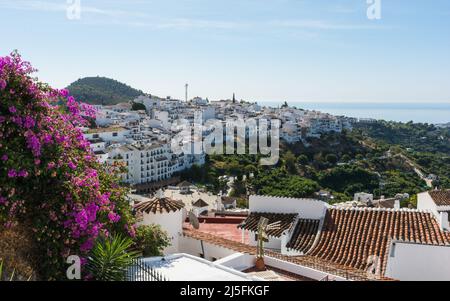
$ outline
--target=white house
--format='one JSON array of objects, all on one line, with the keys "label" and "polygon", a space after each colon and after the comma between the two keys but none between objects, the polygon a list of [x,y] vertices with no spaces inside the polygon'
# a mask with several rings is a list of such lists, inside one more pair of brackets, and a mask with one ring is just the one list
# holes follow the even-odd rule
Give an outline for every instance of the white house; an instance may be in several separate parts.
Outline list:
[{"label": "white house", "polygon": [[418,194],[418,209],[424,210],[428,210],[433,213],[435,217],[439,222],[441,229],[446,230],[450,230],[449,222],[450,202],[450,190],[435,190],[433,191],[429,191]]},{"label": "white house", "polygon": [[373,194],[363,192],[359,192],[354,194],[354,202],[360,202],[362,203],[369,204],[373,202],[374,198]]},{"label": "white house", "polygon": [[185,213],[183,212],[184,208],[184,203],[165,197],[162,191],[160,189],[154,198],[137,204],[133,207],[135,211],[141,219],[138,225],[151,225],[153,224],[160,225],[162,229],[167,232],[171,241],[171,245],[164,250],[164,254],[170,254],[178,252],[179,248],[179,238],[182,233],[182,224],[184,220]]}]

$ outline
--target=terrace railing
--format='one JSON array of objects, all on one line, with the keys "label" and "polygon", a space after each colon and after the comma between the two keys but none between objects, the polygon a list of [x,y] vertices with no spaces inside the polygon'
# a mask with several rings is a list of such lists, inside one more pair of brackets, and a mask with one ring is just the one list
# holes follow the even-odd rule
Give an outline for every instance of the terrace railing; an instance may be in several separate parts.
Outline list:
[{"label": "terrace railing", "polygon": [[142,259],[135,259],[132,263],[128,269],[127,274],[127,278],[126,276],[127,281],[170,281],[163,274],[152,267],[147,265]]}]

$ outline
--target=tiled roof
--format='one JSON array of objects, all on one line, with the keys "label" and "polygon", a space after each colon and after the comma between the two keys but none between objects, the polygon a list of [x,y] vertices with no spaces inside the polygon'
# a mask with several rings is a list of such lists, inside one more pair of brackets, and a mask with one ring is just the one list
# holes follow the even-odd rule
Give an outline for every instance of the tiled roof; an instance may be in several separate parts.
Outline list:
[{"label": "tiled roof", "polygon": [[[268,256],[296,264],[308,267],[328,273],[350,279],[357,280],[369,280],[369,279],[366,272],[362,270],[358,270],[354,268],[336,264],[336,263],[311,256],[287,256],[271,251],[266,250],[265,253]],[[202,232],[197,230],[184,228],[183,231],[184,236],[199,240],[229,249],[238,252],[252,255],[256,255],[256,247],[230,240],[214,235]],[[385,277],[376,277],[370,280],[393,280]]]},{"label": "tiled roof", "polygon": [[434,202],[437,206],[450,206],[450,190],[433,190],[435,191],[430,191],[429,193]]},{"label": "tiled roof", "polygon": [[300,219],[297,224],[291,239],[288,243],[286,247],[292,249],[305,253],[311,248],[317,236],[319,228],[320,220],[304,219]]},{"label": "tiled roof", "polygon": [[375,205],[375,207],[380,208],[391,208],[391,209],[395,207],[395,205],[396,199],[394,198],[390,199],[387,199],[378,201]]},{"label": "tiled roof", "polygon": [[438,245],[449,245],[449,238],[447,234],[441,231],[438,224],[431,214],[415,210],[361,209],[342,209],[330,208],[327,212],[323,228],[318,243],[307,254],[342,265],[366,271],[369,256],[374,255],[380,259],[382,276],[384,275],[387,258],[387,253],[390,240],[395,240],[425,244]]},{"label": "tiled roof", "polygon": [[157,213],[157,212],[161,213],[165,212],[169,213],[171,212],[175,212],[183,208],[184,204],[181,202],[173,200],[169,198],[155,198],[149,201],[142,202],[134,206],[134,209],[138,212],[153,213]]},{"label": "tiled roof", "polygon": [[222,196],[221,199],[222,204],[227,205],[233,204],[233,203],[238,199],[234,197]]},{"label": "tiled roof", "polygon": [[184,181],[180,183],[176,186],[181,187],[189,187],[193,185],[189,182],[185,181]]},{"label": "tiled roof", "polygon": [[200,198],[201,199],[199,199],[191,204],[194,206],[197,207],[206,207],[210,205],[204,201],[204,200]]},{"label": "tiled roof", "polygon": [[293,225],[294,221],[298,214],[290,214],[268,213],[252,212],[242,224],[237,227],[253,232],[257,232],[258,224],[261,217],[264,217],[268,219],[270,224],[277,222],[280,222],[280,227],[277,229],[268,229],[267,232],[268,235],[274,237],[280,237],[284,231],[291,229]]}]

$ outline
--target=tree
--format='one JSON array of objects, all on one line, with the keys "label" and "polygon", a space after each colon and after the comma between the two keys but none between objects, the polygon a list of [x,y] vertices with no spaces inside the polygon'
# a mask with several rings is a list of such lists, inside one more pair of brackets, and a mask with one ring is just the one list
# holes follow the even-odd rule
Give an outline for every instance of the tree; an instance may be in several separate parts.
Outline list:
[{"label": "tree", "polygon": [[133,102],[132,105],[132,110],[135,111],[144,110],[145,112],[146,108],[145,105],[143,103],[139,103]]},{"label": "tree", "polygon": [[289,173],[294,174],[296,173],[296,158],[294,154],[292,152],[288,151],[287,151],[285,155],[283,157],[284,164]]},{"label": "tree", "polygon": [[246,165],[244,169],[247,176],[251,176],[249,175],[254,174],[257,172],[257,168],[253,165],[247,164],[249,165]]},{"label": "tree", "polygon": [[72,96],[78,100],[91,104],[112,105],[129,102],[139,96],[144,95],[142,91],[133,88],[125,84],[112,79],[96,76],[98,77],[86,77],[78,80],[68,86],[67,88]]},{"label": "tree", "polygon": [[344,162],[347,163],[351,161],[351,157],[347,154],[344,154],[341,159],[343,163]]},{"label": "tree", "polygon": [[287,172],[279,168],[277,169],[272,169],[265,173],[261,173],[257,178],[251,180],[251,184],[256,193],[266,195],[273,196],[294,197],[298,198],[307,197],[312,197],[316,191],[320,189],[319,185],[315,181],[286,173]]},{"label": "tree", "polygon": [[240,179],[236,178],[233,183],[233,187],[231,194],[231,196],[235,196],[238,197],[246,194],[246,186],[244,182]]},{"label": "tree", "polygon": [[364,160],[364,156],[362,154],[358,154],[355,156],[356,160],[360,160],[358,161]]},{"label": "tree", "polygon": [[129,190],[120,184],[120,174],[125,170],[121,165],[106,166],[99,163],[79,127],[87,125],[84,116],[94,117],[94,110],[89,106],[78,102],[65,90],[55,90],[31,76],[34,70],[29,63],[23,61],[16,52],[7,57],[0,57],[0,152],[1,156],[0,173],[0,223],[10,228],[26,226],[34,233],[32,237],[36,250],[32,255],[39,265],[34,267],[41,279],[65,279],[66,261],[68,255],[78,255],[84,260],[98,237],[106,233],[113,234],[118,233],[125,236],[134,235],[133,219],[126,195]]},{"label": "tree", "polygon": [[303,154],[299,156],[298,155],[297,162],[302,165],[307,165],[309,162],[309,160],[307,156]]},{"label": "tree", "polygon": [[344,166],[339,166],[327,171],[320,172],[318,176],[320,185],[323,187],[331,189],[337,192],[346,193],[351,195],[357,192],[364,191],[372,191],[379,187],[379,180],[376,174],[370,172],[360,167],[352,165],[348,165]]},{"label": "tree", "polygon": [[141,251],[143,256],[146,257],[162,256],[163,255],[162,251],[167,247],[170,246],[170,240],[167,233],[161,229],[160,225],[147,225],[145,226],[141,226],[136,229],[135,246],[137,250]]},{"label": "tree", "polygon": [[326,161],[331,164],[333,164],[333,165],[337,163],[338,159],[336,155],[334,154],[330,154],[326,155]]}]

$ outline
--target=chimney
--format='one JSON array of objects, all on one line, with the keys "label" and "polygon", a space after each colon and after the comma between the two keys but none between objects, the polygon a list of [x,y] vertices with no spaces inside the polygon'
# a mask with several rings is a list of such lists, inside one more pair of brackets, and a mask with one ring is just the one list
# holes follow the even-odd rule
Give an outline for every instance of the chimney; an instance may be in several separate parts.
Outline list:
[{"label": "chimney", "polygon": [[396,199],[394,203],[394,209],[398,210],[398,208],[399,210],[401,206],[400,205],[400,200],[398,199]]},{"label": "chimney", "polygon": [[448,216],[448,212],[444,211],[443,211],[441,212],[440,213],[440,218],[439,222],[441,230],[448,230],[450,228],[449,225]]},{"label": "chimney", "polygon": [[156,193],[156,195],[155,195],[157,199],[161,199],[164,198],[164,193],[162,189],[159,189]]}]

